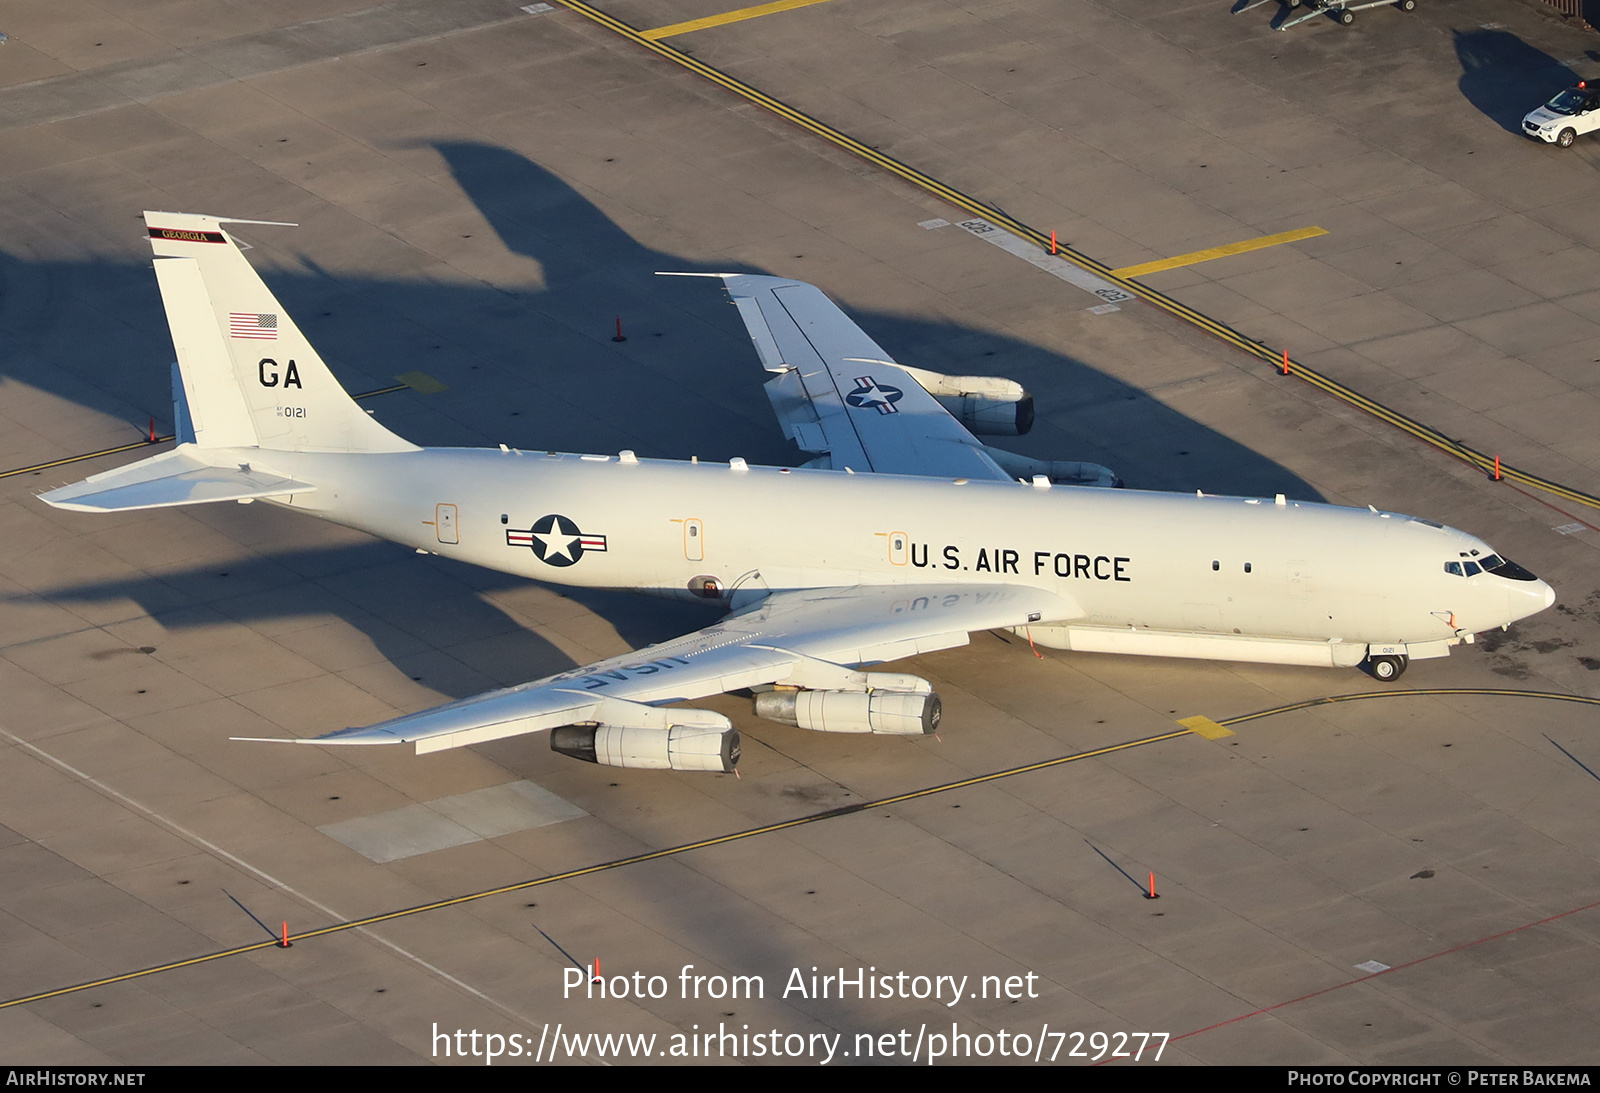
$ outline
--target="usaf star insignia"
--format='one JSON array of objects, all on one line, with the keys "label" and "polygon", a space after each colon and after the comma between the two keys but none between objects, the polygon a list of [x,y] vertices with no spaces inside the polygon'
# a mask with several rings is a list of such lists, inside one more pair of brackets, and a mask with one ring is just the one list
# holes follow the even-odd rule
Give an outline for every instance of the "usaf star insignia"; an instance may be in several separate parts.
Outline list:
[{"label": "usaf star insignia", "polygon": [[893,414],[899,412],[894,404],[903,398],[903,391],[895,387],[877,384],[872,376],[855,378],[855,382],[858,386],[846,395],[846,401],[851,407],[876,409],[880,415]]},{"label": "usaf star insignia", "polygon": [[574,521],[561,515],[552,514],[540,518],[527,530],[506,530],[507,546],[525,546],[531,548],[540,560],[552,566],[565,567],[575,564],[588,552],[607,552],[607,536],[582,533]]}]

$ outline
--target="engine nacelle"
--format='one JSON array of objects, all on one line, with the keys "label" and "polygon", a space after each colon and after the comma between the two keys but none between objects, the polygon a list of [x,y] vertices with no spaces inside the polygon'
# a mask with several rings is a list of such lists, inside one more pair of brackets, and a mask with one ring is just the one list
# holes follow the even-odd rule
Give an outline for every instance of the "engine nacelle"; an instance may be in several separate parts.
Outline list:
[{"label": "engine nacelle", "polygon": [[693,771],[734,772],[740,756],[740,737],[736,729],[674,725],[667,729],[570,725],[551,730],[550,745],[553,751],[591,763],[625,768]]},{"label": "engine nacelle", "polygon": [[936,732],[943,711],[939,697],[930,690],[921,692],[877,690],[870,693],[814,690],[774,690],[755,695],[755,712],[759,717],[810,730],[823,732],[922,735]]},{"label": "engine nacelle", "polygon": [[1016,381],[993,377],[952,376],[900,365],[911,376],[971,432],[978,435],[1024,435],[1030,430],[1034,420],[1033,397]]},{"label": "engine nacelle", "polygon": [[1030,459],[985,444],[984,450],[1006,473],[1017,479],[1031,480],[1038,476],[1044,476],[1054,483],[1108,488],[1120,487],[1124,484],[1110,469],[1098,464],[1076,461],[1043,461]]}]

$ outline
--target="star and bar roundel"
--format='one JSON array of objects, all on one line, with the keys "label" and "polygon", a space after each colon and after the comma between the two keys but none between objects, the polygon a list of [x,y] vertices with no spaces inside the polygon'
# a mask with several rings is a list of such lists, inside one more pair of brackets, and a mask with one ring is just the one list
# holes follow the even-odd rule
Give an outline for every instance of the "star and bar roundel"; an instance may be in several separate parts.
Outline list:
[{"label": "star and bar roundel", "polygon": [[556,567],[571,566],[580,560],[586,552],[607,552],[607,536],[582,533],[574,520],[561,515],[551,514],[538,519],[529,530],[507,529],[506,534],[507,546],[529,547],[541,561]]},{"label": "star and bar roundel", "polygon": [[847,404],[856,408],[873,408],[881,415],[893,414],[899,412],[895,405],[903,396],[903,391],[893,386],[878,384],[872,376],[855,377],[856,387],[845,396]]}]

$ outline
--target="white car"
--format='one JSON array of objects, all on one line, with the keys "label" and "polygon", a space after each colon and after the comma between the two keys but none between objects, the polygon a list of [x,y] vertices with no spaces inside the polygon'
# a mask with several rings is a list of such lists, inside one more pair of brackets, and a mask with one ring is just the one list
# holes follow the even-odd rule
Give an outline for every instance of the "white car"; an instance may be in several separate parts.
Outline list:
[{"label": "white car", "polygon": [[1585,80],[1573,87],[1562,92],[1549,102],[1526,115],[1523,122],[1523,129],[1526,134],[1564,148],[1570,146],[1577,136],[1600,128],[1600,87],[1589,88]]}]

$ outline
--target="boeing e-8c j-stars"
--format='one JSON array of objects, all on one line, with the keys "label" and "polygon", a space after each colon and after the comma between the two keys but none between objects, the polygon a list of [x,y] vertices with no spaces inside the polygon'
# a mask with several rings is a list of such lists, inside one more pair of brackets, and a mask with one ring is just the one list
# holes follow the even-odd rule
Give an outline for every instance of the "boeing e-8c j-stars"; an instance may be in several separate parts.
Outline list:
[{"label": "boeing e-8c j-stars", "polygon": [[684,637],[564,673],[383,722],[297,742],[333,745],[413,743],[421,753],[547,730],[557,752],[620,767],[732,771],[739,737],[725,715],[680,704],[731,690],[752,690],[758,716],[823,732],[922,734],[938,726],[941,704],[930,683],[914,675],[866,670],[887,661],[966,644],[972,631],[1008,628],[1055,649],[1370,669],[1380,679],[1552,605],[1553,589],[1470,534],[1402,514],[1288,501],[1120,490],[1107,469],[1086,463],[1037,463],[983,444],[973,434],[1023,433],[1032,419],[1032,399],[1012,381],[940,375],[896,363],[814,286],[772,276],[719,274],[770,374],[765,388],[789,437],[817,458],[798,468],[511,450],[418,448],[388,431],[355,404],[244,258],[223,224],[253,222],[190,214],[146,213],[156,273],[177,355],[175,450],[42,495],[57,507],[95,513],[227,501],[269,501],[437,554],[542,581],[718,601],[730,614]]}]

